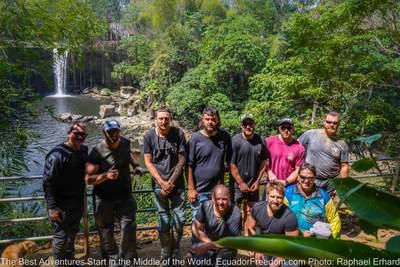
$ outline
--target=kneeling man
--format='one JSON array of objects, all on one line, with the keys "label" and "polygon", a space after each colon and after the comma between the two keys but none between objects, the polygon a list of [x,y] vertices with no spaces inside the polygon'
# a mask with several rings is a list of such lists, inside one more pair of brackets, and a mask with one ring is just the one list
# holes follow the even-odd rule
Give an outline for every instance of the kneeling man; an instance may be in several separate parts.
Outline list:
[{"label": "kneeling man", "polygon": [[229,236],[237,236],[241,235],[242,223],[240,210],[237,206],[232,205],[229,190],[226,186],[220,184],[215,187],[212,195],[212,199],[203,203],[196,214],[195,219],[192,225],[192,232],[201,242],[193,246],[193,251],[196,255],[194,258],[196,266],[221,266],[222,260],[233,260],[236,256],[237,252],[236,250],[224,248],[215,242],[221,238]]},{"label": "kneeling man", "polygon": [[[298,224],[296,216],[284,203],[284,192],[285,188],[282,182],[276,181],[270,181],[266,188],[266,201],[258,202],[253,208],[251,214],[250,232],[252,235],[259,234],[283,234],[289,236],[299,236]],[[261,253],[254,253],[257,262],[271,262],[270,266],[291,266],[284,263],[280,265],[281,260],[266,256]]]}]

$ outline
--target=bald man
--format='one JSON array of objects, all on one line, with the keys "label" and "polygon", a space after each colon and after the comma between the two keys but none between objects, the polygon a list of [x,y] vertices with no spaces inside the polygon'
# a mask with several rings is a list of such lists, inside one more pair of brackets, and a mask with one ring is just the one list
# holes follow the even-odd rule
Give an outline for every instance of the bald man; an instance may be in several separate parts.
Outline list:
[{"label": "bald man", "polygon": [[219,184],[214,189],[212,195],[212,199],[203,203],[196,214],[195,219],[192,225],[192,232],[201,242],[192,247],[196,259],[201,259],[204,264],[199,266],[218,266],[218,262],[222,260],[231,260],[236,257],[237,251],[235,250],[224,248],[216,243],[218,239],[228,236],[237,236],[241,235],[242,223],[240,210],[237,206],[232,205],[229,190],[226,186]]}]

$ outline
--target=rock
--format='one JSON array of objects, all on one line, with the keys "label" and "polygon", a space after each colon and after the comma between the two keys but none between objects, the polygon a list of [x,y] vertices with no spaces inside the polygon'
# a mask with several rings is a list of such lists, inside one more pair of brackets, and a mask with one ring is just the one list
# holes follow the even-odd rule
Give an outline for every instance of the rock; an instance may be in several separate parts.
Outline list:
[{"label": "rock", "polygon": [[121,86],[120,89],[120,96],[123,98],[128,99],[135,93],[136,89],[134,87],[130,86]]},{"label": "rock", "polygon": [[97,118],[94,116],[85,116],[81,119],[80,120],[80,121],[85,122],[89,122],[94,120]]},{"label": "rock", "polygon": [[64,113],[62,114],[61,114],[59,118],[63,121],[66,122],[71,121],[72,119],[72,114],[70,113]]},{"label": "rock", "polygon": [[138,114],[138,108],[137,106],[131,105],[127,110],[127,117],[132,117]]},{"label": "rock", "polygon": [[75,114],[73,115],[72,116],[72,120],[73,122],[77,121],[81,121],[82,118],[83,120],[84,116],[83,115]]},{"label": "rock", "polygon": [[90,89],[89,88],[85,88],[84,90],[83,88],[82,94],[89,94],[90,93]]},{"label": "rock", "polygon": [[104,89],[101,89],[100,94],[102,96],[110,96],[111,94],[111,93],[110,89],[106,88],[102,88]]},{"label": "rock", "polygon": [[124,100],[119,103],[118,112],[122,115],[128,114],[127,113],[128,109],[130,105],[130,104],[129,100]]},{"label": "rock", "polygon": [[99,115],[101,119],[103,119],[112,116],[116,116],[119,114],[116,111],[114,106],[112,105],[101,105],[100,108]]},{"label": "rock", "polygon": [[140,101],[140,96],[138,95],[133,95],[129,97],[128,100],[130,103],[135,103],[136,101]]}]

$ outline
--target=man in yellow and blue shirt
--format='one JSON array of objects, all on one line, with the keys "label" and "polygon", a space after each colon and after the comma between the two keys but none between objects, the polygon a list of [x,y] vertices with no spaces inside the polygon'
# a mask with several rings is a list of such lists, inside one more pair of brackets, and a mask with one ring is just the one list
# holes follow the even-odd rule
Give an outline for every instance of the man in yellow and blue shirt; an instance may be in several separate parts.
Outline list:
[{"label": "man in yellow and blue shirt", "polygon": [[285,191],[285,202],[296,215],[298,222],[300,231],[302,232],[304,236],[310,236],[314,234],[310,230],[313,225],[318,221],[328,223],[333,236],[331,237],[336,238],[340,235],[341,225],[341,221],[334,204],[329,194],[324,190],[316,186],[314,182],[315,181],[316,171],[315,167],[308,163],[304,163],[299,170],[298,183],[287,187]]}]

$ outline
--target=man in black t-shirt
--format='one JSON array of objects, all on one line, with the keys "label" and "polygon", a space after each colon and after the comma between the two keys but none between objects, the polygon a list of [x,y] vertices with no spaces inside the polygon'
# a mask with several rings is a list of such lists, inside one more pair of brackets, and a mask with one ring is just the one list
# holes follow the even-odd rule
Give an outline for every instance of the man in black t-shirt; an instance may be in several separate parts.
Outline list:
[{"label": "man in black t-shirt", "polygon": [[[253,208],[251,212],[251,221],[249,230],[251,235],[260,234],[284,234],[288,236],[299,236],[298,223],[295,215],[287,206],[283,204],[284,200],[284,184],[278,181],[272,181],[266,187],[267,201],[258,202]],[[265,260],[265,256],[260,253],[254,253],[257,262]],[[280,259],[276,259],[276,263],[280,261]],[[288,265],[284,264],[282,265],[286,266]],[[269,266],[275,266],[274,264]]]},{"label": "man in black t-shirt", "polygon": [[243,203],[244,223],[244,235],[248,236],[248,229],[250,221],[250,215],[251,209],[259,199],[259,183],[266,165],[267,153],[263,142],[260,136],[254,132],[256,125],[254,118],[251,114],[244,114],[241,118],[241,126],[242,132],[235,135],[232,139],[232,157],[230,166],[231,168],[231,174],[234,180],[234,187],[233,191],[235,204],[239,206]]},{"label": "man in black t-shirt", "polygon": [[225,186],[221,184],[215,187],[212,196],[212,200],[203,202],[196,214],[195,219],[192,225],[192,232],[200,242],[192,246],[192,249],[196,255],[195,258],[200,262],[205,264],[200,266],[216,266],[216,263],[223,262],[220,260],[233,260],[236,256],[236,250],[224,248],[216,243],[215,241],[228,236],[240,236],[242,227],[241,222],[241,214],[239,208],[231,203],[229,189]]},{"label": "man in black t-shirt", "polygon": [[169,109],[165,108],[160,108],[155,115],[155,122],[156,126],[145,133],[143,147],[145,164],[153,178],[153,187],[155,195],[156,206],[159,214],[159,235],[161,247],[161,258],[162,262],[168,262],[170,266],[175,258],[180,258],[180,243],[186,218],[185,213],[185,192],[183,175],[182,171],[186,160],[186,154],[185,150],[186,144],[184,133],[181,129],[171,126],[172,115]]},{"label": "man in black t-shirt", "polygon": [[203,111],[200,130],[193,133],[189,142],[188,167],[188,198],[191,204],[192,212],[192,219],[194,219],[196,213],[201,203],[211,199],[211,193],[216,185],[224,183],[224,174],[229,165],[232,151],[231,146],[231,137],[227,132],[219,128],[220,124],[219,112],[215,108],[206,107]]},{"label": "man in black t-shirt", "polygon": [[[118,259],[123,259],[125,265],[129,265],[136,256],[136,202],[131,193],[132,187],[130,173],[130,165],[136,168],[137,164],[134,161],[131,153],[129,140],[120,136],[120,124],[115,120],[108,120],[103,125],[103,132],[105,139],[100,142],[91,150],[86,168],[86,183],[94,185],[94,193],[99,199],[95,216],[96,224],[99,231],[102,254],[109,259],[110,266],[116,266],[120,263]],[[121,231],[120,244],[119,249],[115,241],[114,234],[114,224],[115,218],[119,220]]]},{"label": "man in black t-shirt", "polygon": [[43,185],[49,218],[53,226],[53,230],[54,237],[52,243],[52,251],[56,262],[55,266],[63,266],[57,262],[62,261],[68,265],[73,263],[74,257],[74,243],[76,234],[79,230],[79,225],[82,215],[83,209],[85,184],[84,180],[85,170],[85,165],[88,153],[88,148],[83,143],[87,135],[85,126],[81,123],[75,123],[68,129],[68,138],[66,142],[58,145],[54,148],[46,155],[43,178]]}]

